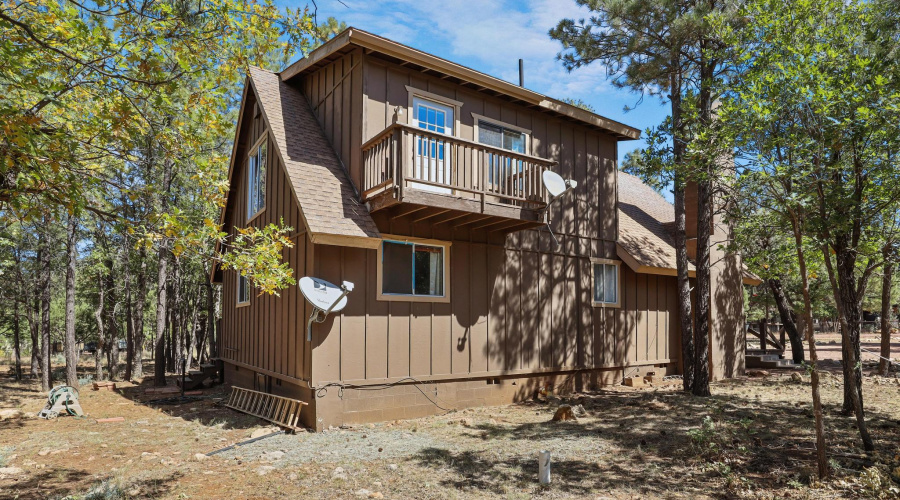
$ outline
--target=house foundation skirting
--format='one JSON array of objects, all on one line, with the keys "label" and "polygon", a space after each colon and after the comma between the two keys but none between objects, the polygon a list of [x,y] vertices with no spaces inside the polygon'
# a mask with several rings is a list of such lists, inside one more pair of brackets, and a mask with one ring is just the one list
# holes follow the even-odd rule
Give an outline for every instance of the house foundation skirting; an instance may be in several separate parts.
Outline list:
[{"label": "house foundation skirting", "polygon": [[250,368],[238,366],[225,361],[225,378],[229,384],[302,400],[310,404],[303,409],[300,420],[304,426],[318,431],[332,427],[418,418],[445,413],[450,410],[487,406],[500,406],[533,399],[539,395],[564,395],[579,391],[620,384],[625,376],[643,375],[652,370],[665,376],[677,373],[677,363],[671,362],[662,365],[637,363],[629,366],[567,371],[493,376],[463,379],[413,381],[409,379],[373,385],[360,385],[335,383],[323,384],[314,388],[283,381],[263,373],[255,372]]}]

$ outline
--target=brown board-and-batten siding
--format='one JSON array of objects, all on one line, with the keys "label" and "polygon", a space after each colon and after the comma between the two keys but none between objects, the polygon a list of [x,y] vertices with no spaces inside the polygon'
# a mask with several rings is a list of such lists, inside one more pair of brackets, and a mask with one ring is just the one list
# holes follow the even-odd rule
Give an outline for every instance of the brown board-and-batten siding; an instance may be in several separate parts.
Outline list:
[{"label": "brown board-and-batten siding", "polygon": [[[585,127],[366,55],[362,66],[364,81],[362,142],[374,136],[398,118],[396,108],[409,106],[409,87],[461,102],[457,136],[475,140],[475,114],[531,130],[528,153],[558,161],[557,173],[579,181],[579,189],[554,206],[552,227],[561,245],[554,246],[547,231],[522,231],[505,236],[425,223],[412,224],[373,214],[381,233],[450,242],[450,303],[377,301],[377,251],[316,245],[313,274],[333,282],[350,281],[357,285],[345,310],[314,329],[312,381],[315,385],[337,382],[365,385],[414,377],[420,380],[446,380],[582,370],[608,370],[616,376],[604,379],[608,383],[624,375],[629,367],[672,364],[678,354],[668,352],[677,317],[674,277],[638,275],[621,265],[621,308],[604,308],[592,306],[592,258],[617,259],[615,245],[617,235],[615,139],[605,133]],[[351,66],[354,70],[343,81],[356,80],[352,53],[304,77],[304,87],[311,103],[324,102],[318,117],[327,135],[339,121],[355,119],[356,114],[322,99]],[[336,149],[342,150],[347,140],[331,134]]]},{"label": "brown board-and-batten siding", "polygon": [[669,351],[673,341],[677,339],[674,277],[636,274],[625,266],[621,267],[622,308],[594,308],[590,302],[590,260],[584,257],[549,254],[488,244],[454,240],[450,249],[451,303],[395,302],[377,301],[375,294],[377,251],[344,247],[316,246],[315,274],[333,282],[352,281],[357,285],[346,310],[314,329],[313,380],[316,385],[339,381],[361,385],[394,381],[410,376],[422,380],[434,380],[557,372],[579,369],[612,369],[618,379],[625,373],[616,368],[672,364],[678,355]]},{"label": "brown board-and-batten siding", "polygon": [[[249,304],[237,305],[237,288],[238,274],[234,271],[224,271],[223,276],[223,316],[220,355],[225,361],[277,378],[297,382],[309,379],[311,354],[302,332],[306,323],[305,301],[295,285],[280,291],[280,296],[260,294],[256,288],[251,288]],[[264,119],[252,97],[244,104],[249,107],[242,123],[230,189],[231,195],[235,202],[226,218],[223,230],[229,233],[229,240],[235,236],[237,227],[263,227],[271,223],[284,224],[292,228],[291,237],[294,247],[283,249],[282,258],[293,270],[296,278],[302,276],[311,257],[312,244],[308,240],[295,195],[271,138],[267,137],[265,209],[247,224],[247,172],[249,151],[264,134],[268,136]]]},{"label": "brown board-and-batten siding", "polygon": [[363,107],[363,49],[356,49],[305,76],[301,85],[303,93],[306,97],[328,140],[346,169],[353,184],[358,187],[362,185],[361,158]]}]

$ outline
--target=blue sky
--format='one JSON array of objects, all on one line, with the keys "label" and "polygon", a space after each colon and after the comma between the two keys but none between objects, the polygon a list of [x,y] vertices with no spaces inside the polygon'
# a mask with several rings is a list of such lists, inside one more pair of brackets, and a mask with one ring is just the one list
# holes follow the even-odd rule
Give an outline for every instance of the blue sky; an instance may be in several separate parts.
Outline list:
[{"label": "blue sky", "polygon": [[[605,68],[597,63],[568,73],[556,59],[561,44],[547,36],[548,30],[564,18],[580,19],[589,16],[589,12],[579,7],[574,0],[487,0],[469,1],[447,0],[399,0],[377,1],[355,0],[317,0],[319,22],[332,15],[347,24],[416,48],[514,83],[518,83],[518,58],[525,59],[525,87],[555,98],[579,98],[592,105],[599,114],[642,130],[659,123],[667,114],[667,107],[658,98],[646,96],[636,108],[625,113],[624,106],[635,107],[640,98],[639,94],[615,88],[606,77]],[[641,146],[642,141],[619,142],[619,161],[626,153]],[[307,3],[282,0],[278,4],[300,8]]]}]

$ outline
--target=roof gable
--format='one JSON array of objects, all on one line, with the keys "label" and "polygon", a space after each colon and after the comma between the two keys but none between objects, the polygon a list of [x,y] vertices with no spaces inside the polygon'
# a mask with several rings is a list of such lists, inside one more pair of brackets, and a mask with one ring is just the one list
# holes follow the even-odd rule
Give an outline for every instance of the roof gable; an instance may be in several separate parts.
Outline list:
[{"label": "roof gable", "polygon": [[380,234],[366,207],[358,202],[357,193],[343,166],[312,113],[308,102],[300,91],[281,81],[277,74],[257,68],[250,68],[250,83],[256,95],[267,126],[300,208],[301,214],[311,239],[315,243],[374,248],[380,243]]},{"label": "roof gable", "polygon": [[378,53],[450,77],[471,88],[488,91],[511,98],[512,100],[579,123],[600,129],[619,140],[632,140],[640,138],[640,130],[605,117],[467,67],[414,48],[353,27],[349,27],[313,51],[305,57],[285,68],[280,74],[282,80],[287,81],[344,50],[349,46],[363,47],[369,53]]}]

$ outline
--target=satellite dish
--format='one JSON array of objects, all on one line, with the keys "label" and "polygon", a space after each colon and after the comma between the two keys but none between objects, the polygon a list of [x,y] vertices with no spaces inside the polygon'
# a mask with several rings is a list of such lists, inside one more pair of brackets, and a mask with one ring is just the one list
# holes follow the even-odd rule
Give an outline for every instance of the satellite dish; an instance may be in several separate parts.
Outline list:
[{"label": "satellite dish", "polygon": [[545,170],[542,175],[542,179],[544,186],[547,190],[552,198],[556,198],[565,192],[567,188],[565,181],[560,175],[550,170]]},{"label": "satellite dish", "polygon": [[307,341],[311,341],[311,328],[313,322],[322,323],[331,312],[342,311],[348,302],[347,295],[354,289],[354,283],[345,281],[339,287],[325,280],[312,277],[304,277],[299,280],[298,285],[303,295],[314,307],[307,324]]},{"label": "satellite dish", "polygon": [[573,188],[577,187],[577,182],[570,179],[564,179],[557,173],[549,170],[545,170],[542,175],[542,180],[544,185],[551,197],[551,202]]},{"label": "satellite dish", "polygon": [[[545,170],[542,174],[542,181],[544,186],[550,195],[550,199],[543,210],[546,214],[548,212],[551,204],[558,198],[569,191],[573,189],[578,185],[577,181],[570,179],[564,179],[558,174],[549,170]],[[552,231],[550,224],[549,213],[546,222],[549,232],[556,246],[558,246],[558,241]]]}]

